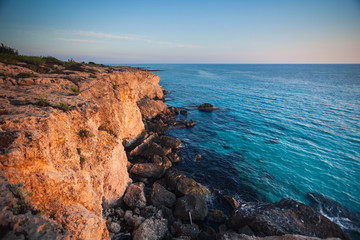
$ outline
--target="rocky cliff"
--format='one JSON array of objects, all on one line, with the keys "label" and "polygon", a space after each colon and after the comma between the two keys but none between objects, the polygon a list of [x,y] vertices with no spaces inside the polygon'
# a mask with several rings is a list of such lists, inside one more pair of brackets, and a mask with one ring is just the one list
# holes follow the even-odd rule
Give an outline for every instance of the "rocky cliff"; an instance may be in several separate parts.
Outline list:
[{"label": "rocky cliff", "polygon": [[[145,99],[155,99],[157,105],[166,105],[157,99],[163,99],[163,89],[158,85],[159,77],[149,72],[131,68],[121,68],[75,64],[69,67],[53,64],[49,70],[41,74],[30,70],[26,64],[8,64],[0,63],[0,173],[10,184],[1,181],[2,186],[22,184],[30,196],[30,204],[40,214],[51,218],[65,231],[69,233],[65,238],[98,239],[108,239],[108,234],[105,221],[102,215],[103,206],[115,205],[131,181],[127,171],[128,161],[123,145],[140,135],[144,130],[141,113],[137,103]],[[15,206],[7,204],[5,210],[15,212]],[[10,222],[8,227],[2,226],[2,230],[11,232]],[[158,107],[159,111],[166,107]]]}]

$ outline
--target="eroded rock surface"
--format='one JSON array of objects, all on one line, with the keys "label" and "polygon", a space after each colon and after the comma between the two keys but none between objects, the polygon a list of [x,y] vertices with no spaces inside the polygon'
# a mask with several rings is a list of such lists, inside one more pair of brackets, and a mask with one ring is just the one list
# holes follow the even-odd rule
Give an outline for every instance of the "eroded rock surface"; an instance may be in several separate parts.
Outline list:
[{"label": "eroded rock surface", "polygon": [[[0,164],[0,168],[11,184],[23,183],[26,188],[33,193],[32,203],[47,215],[52,211],[56,212],[54,219],[68,230],[72,236],[87,239],[97,239],[108,238],[105,221],[102,216],[102,204],[107,207],[116,204],[131,181],[127,172],[128,160],[122,144],[140,135],[145,129],[142,119],[142,115],[137,103],[143,99],[163,99],[163,89],[158,85],[159,77],[151,73],[137,69],[100,66],[94,67],[77,63],[69,70],[60,66],[53,73],[39,74],[21,65],[6,65],[0,62]],[[86,67],[90,72],[82,71]],[[156,113],[156,108],[151,114]]]}]

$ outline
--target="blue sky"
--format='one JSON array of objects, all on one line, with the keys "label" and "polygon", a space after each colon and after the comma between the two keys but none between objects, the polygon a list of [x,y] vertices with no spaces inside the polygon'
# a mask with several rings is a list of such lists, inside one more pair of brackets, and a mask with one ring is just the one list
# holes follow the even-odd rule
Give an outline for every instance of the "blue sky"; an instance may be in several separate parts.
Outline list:
[{"label": "blue sky", "polygon": [[19,50],[21,54],[29,55],[54,56],[64,60],[72,58],[78,61],[93,61],[101,63],[235,63],[360,63],[360,0],[218,0],[145,1],[131,0],[108,1],[24,0],[0,0],[0,42]]}]

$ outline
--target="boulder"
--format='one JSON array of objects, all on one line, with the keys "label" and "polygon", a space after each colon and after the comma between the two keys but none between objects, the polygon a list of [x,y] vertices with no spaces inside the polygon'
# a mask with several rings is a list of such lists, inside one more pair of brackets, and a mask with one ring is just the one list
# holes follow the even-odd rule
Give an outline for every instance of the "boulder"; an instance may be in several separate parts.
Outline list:
[{"label": "boulder", "polygon": [[238,201],[233,197],[228,195],[225,195],[224,197],[225,199],[233,209],[235,209],[239,207],[240,205]]},{"label": "boulder", "polygon": [[165,156],[171,152],[171,148],[164,148],[158,144],[154,142],[152,142],[148,147],[142,154],[143,156],[147,157],[151,157],[155,155],[164,156]]},{"label": "boulder", "polygon": [[163,146],[169,148],[176,149],[180,147],[181,145],[181,140],[177,138],[175,138],[168,136],[162,136],[160,139],[161,146]]},{"label": "boulder", "polygon": [[206,217],[208,213],[208,208],[205,199],[198,195],[186,195],[182,197],[177,199],[175,206],[174,216],[184,221],[190,222],[190,218],[189,213],[191,214],[192,221],[199,222],[203,222]]},{"label": "boulder", "polygon": [[185,124],[186,128],[190,128],[195,126],[195,122],[191,119],[185,122]]},{"label": "boulder", "polygon": [[175,203],[176,199],[176,195],[171,192],[167,190],[162,186],[158,183],[154,183],[153,186],[150,196],[150,200],[154,206],[162,206],[162,205],[167,207],[172,208]]},{"label": "boulder", "polygon": [[117,222],[113,222],[110,224],[109,231],[113,233],[117,233],[120,232],[121,228],[120,224],[116,223]]},{"label": "boulder", "polygon": [[164,166],[154,163],[141,163],[137,164],[134,164],[132,168],[130,169],[130,173],[135,174],[139,176],[147,178],[150,177],[154,178],[158,178],[162,177],[165,172],[165,170]]},{"label": "boulder", "polygon": [[157,115],[164,112],[167,108],[166,104],[163,101],[159,100],[155,100],[146,98],[144,99],[143,99],[137,103],[138,106],[142,115],[145,119],[149,119],[153,118]]},{"label": "boulder", "polygon": [[186,116],[188,116],[188,111],[186,110],[180,110],[180,114]]},{"label": "boulder", "polygon": [[208,103],[203,103],[205,104],[200,105],[198,108],[199,111],[208,112],[212,112],[214,110],[214,106],[212,104]]},{"label": "boulder", "polygon": [[214,222],[217,223],[224,223],[226,220],[226,216],[221,210],[215,209],[211,209],[209,212],[209,220]]},{"label": "boulder", "polygon": [[348,237],[340,227],[310,207],[304,204],[288,198],[284,198],[279,203],[269,203],[265,204],[253,203],[244,204],[233,212],[229,220],[229,224],[231,228],[237,231],[247,225],[250,227],[257,236],[266,236],[292,234],[297,234],[306,236],[324,238],[335,237],[343,239],[348,239]]},{"label": "boulder", "polygon": [[187,236],[191,238],[192,239],[197,239],[198,236],[200,232],[199,226],[195,224],[182,224],[176,227],[176,232],[177,236]]},{"label": "boulder", "polygon": [[173,163],[176,163],[181,161],[181,158],[177,155],[179,154],[177,154],[173,152],[168,155],[169,160]]},{"label": "boulder", "polygon": [[161,157],[157,155],[155,155],[152,160],[153,163],[159,165],[163,167],[165,171],[171,167],[172,166],[172,162],[168,158],[164,156],[165,157]]},{"label": "boulder", "polygon": [[165,178],[169,187],[171,190],[175,190],[176,188],[177,183],[179,180],[180,179],[186,177],[186,175],[182,172],[174,168],[169,168],[165,174]]},{"label": "boulder", "polygon": [[144,183],[140,182],[138,183],[134,183],[130,185],[127,189],[123,198],[123,200],[127,206],[128,206],[133,209],[137,208],[141,209],[145,207],[146,205],[146,200],[144,190]]},{"label": "boulder", "polygon": [[191,178],[185,177],[181,178],[179,178],[176,185],[175,192],[179,195],[185,195],[194,194],[199,195],[203,197],[210,194],[210,191],[205,187]]},{"label": "boulder", "polygon": [[[235,233],[237,232],[227,231],[229,232],[224,232],[219,234],[217,239],[220,240],[321,240],[321,238],[304,236],[300,235],[292,235],[288,234],[280,236],[274,236],[260,237],[248,236],[250,235]],[[335,240],[338,238],[325,238],[328,240]]]},{"label": "boulder", "polygon": [[133,233],[133,239],[142,240],[160,240],[164,238],[168,230],[167,226],[168,224],[166,219],[157,219],[154,217],[153,217],[146,219]]}]

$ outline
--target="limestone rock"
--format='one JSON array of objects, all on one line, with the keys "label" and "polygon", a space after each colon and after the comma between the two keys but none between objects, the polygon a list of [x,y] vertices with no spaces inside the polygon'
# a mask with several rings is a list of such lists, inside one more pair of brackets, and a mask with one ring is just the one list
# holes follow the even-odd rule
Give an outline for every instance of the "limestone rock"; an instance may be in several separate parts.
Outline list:
[{"label": "limestone rock", "polygon": [[146,178],[150,177],[154,178],[158,178],[162,177],[165,172],[165,170],[164,166],[152,163],[141,163],[137,164],[134,164],[134,165],[129,172]]},{"label": "limestone rock", "polygon": [[146,199],[144,191],[144,183],[140,182],[141,183],[134,183],[130,185],[127,189],[123,198],[123,200],[126,204],[128,206],[133,209],[138,208],[144,208],[146,205]]},{"label": "limestone rock", "polygon": [[167,190],[162,186],[158,183],[154,183],[153,186],[150,196],[150,200],[154,206],[162,206],[162,205],[167,207],[172,208],[175,203],[176,199],[176,195],[171,192]]},{"label": "limestone rock", "polygon": [[160,113],[161,113],[168,109],[167,108],[166,104],[163,101],[150,99],[144,99],[139,102],[138,101],[138,105],[142,114],[142,115],[145,119],[149,119],[153,118]]},{"label": "limestone rock", "polygon": [[179,180],[177,181],[175,190],[178,195],[182,195],[195,194],[205,197],[210,194],[210,191],[205,187],[199,183],[197,183],[194,179],[186,177],[182,177],[184,178],[179,178]]},{"label": "limestone rock", "polygon": [[181,140],[177,138],[175,138],[168,136],[162,136],[160,139],[160,141],[162,146],[170,148],[175,149],[179,148],[181,145]]},{"label": "limestone rock", "polygon": [[167,220],[165,219],[157,219],[154,217],[153,217],[146,219],[133,233],[133,239],[142,240],[160,240],[164,238],[168,230],[167,225]]},{"label": "limestone rock", "polygon": [[204,221],[204,220],[208,213],[208,208],[205,199],[198,195],[186,195],[182,197],[177,199],[175,206],[174,216],[184,221],[190,222],[190,218],[189,213],[191,214],[192,221],[196,221],[200,222]]},{"label": "limestone rock", "polygon": [[[61,70],[57,73],[37,74],[24,67],[0,63],[0,73],[2,77],[0,83],[0,123],[0,169],[12,184],[23,183],[33,195],[32,202],[38,208],[49,209],[46,213],[57,212],[55,220],[58,224],[62,224],[70,233],[73,238],[92,239],[107,238],[106,224],[102,217],[102,203],[106,208],[115,205],[123,194],[130,180],[127,170],[127,157],[121,142],[131,140],[139,135],[145,130],[140,110],[136,102],[145,99],[163,98],[162,88],[158,85],[160,77],[151,73],[132,68],[96,67],[81,65],[79,69],[94,69],[96,77],[90,77],[90,73],[73,70]],[[34,75],[30,79],[17,77],[22,71]],[[73,89],[78,89],[74,95]]]},{"label": "limestone rock", "polygon": [[306,235],[304,236],[324,238],[335,237],[343,239],[348,239],[348,237],[339,226],[320,214],[310,207],[304,204],[288,198],[284,198],[279,203],[258,204],[252,203],[244,204],[233,212],[228,223],[232,229],[237,230],[247,225],[251,228],[256,235],[265,236],[293,234]]}]

